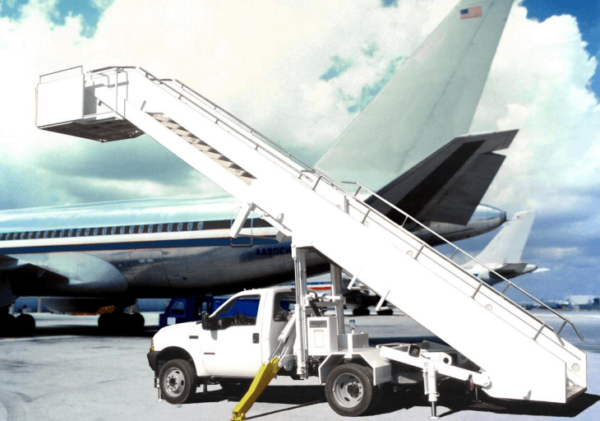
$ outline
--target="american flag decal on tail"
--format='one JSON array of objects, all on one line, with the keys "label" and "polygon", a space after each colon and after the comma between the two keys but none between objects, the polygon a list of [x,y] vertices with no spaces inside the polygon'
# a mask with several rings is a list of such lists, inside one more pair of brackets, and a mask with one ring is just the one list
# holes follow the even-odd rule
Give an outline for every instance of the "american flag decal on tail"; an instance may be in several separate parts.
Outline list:
[{"label": "american flag decal on tail", "polygon": [[478,18],[482,16],[482,7],[480,6],[475,6],[477,7],[472,7],[465,9],[461,9],[460,12],[461,19],[465,19]]}]

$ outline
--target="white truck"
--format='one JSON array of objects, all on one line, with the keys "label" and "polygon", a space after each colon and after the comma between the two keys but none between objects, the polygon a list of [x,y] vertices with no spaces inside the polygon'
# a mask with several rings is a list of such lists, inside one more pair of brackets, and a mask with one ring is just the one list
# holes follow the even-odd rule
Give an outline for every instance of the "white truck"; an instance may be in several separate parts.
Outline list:
[{"label": "white truck", "polygon": [[[233,296],[209,316],[204,312],[201,322],[189,322],[163,328],[153,337],[148,359],[155,374],[155,385],[163,399],[172,404],[180,404],[189,399],[199,385],[219,383],[227,392],[240,394],[244,393],[262,365],[275,356],[279,357],[279,375],[289,375],[296,379],[318,376],[325,389],[327,401],[334,411],[343,416],[359,416],[371,410],[380,399],[382,386],[386,384],[408,384],[425,381],[425,391],[432,403],[432,416],[436,417],[437,385],[441,375],[464,380],[467,387],[488,386],[489,378],[470,362],[450,347],[428,342],[414,345],[396,343],[370,348],[367,333],[345,332],[343,313],[343,298],[334,296],[322,297],[309,293],[303,297],[306,306],[296,306],[296,292],[294,287],[275,287],[241,292]],[[335,306],[335,315],[322,315],[328,306]],[[302,323],[305,334],[296,336],[297,323]],[[299,362],[307,368],[299,372]]]}]

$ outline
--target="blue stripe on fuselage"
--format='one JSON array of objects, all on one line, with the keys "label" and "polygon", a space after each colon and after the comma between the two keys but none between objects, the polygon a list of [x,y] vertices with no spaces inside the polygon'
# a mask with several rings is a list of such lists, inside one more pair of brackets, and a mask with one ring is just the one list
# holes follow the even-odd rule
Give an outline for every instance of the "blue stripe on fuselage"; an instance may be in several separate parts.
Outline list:
[{"label": "blue stripe on fuselage", "polygon": [[[103,251],[145,249],[179,248],[192,247],[232,246],[230,237],[224,238],[187,239],[169,240],[159,240],[143,242],[139,241],[108,243],[82,244],[62,245],[36,246],[16,247],[0,248],[0,254],[28,254],[43,253],[66,252],[80,252]],[[273,237],[253,237],[253,241],[252,245],[269,245],[278,244],[278,241]],[[241,247],[250,245],[235,244],[235,246]],[[239,239],[233,241],[239,241]]]}]

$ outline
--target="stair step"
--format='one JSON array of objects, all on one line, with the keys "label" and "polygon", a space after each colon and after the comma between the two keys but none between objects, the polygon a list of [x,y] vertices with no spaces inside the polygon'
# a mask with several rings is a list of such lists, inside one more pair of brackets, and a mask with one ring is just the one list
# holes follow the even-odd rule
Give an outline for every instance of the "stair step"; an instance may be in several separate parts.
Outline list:
[{"label": "stair step", "polygon": [[191,134],[190,132],[182,128],[180,127],[182,126],[178,126],[178,128],[172,128],[171,130],[177,134],[182,137],[186,136],[190,136]]},{"label": "stair step", "polygon": [[171,129],[181,129],[181,126],[171,120],[167,121],[160,121],[163,125]]},{"label": "stair step", "polygon": [[153,113],[155,114],[150,114],[152,117],[159,121],[164,122],[168,122],[172,121],[171,119],[163,114],[159,113]]},{"label": "stair step", "polygon": [[208,145],[207,145],[203,143],[199,143],[195,144],[192,144],[195,148],[205,153],[207,153],[218,154],[218,152]]},{"label": "stair step", "polygon": [[190,136],[182,136],[182,139],[194,145],[199,144],[207,144],[203,142],[198,138],[192,134],[188,135]]}]

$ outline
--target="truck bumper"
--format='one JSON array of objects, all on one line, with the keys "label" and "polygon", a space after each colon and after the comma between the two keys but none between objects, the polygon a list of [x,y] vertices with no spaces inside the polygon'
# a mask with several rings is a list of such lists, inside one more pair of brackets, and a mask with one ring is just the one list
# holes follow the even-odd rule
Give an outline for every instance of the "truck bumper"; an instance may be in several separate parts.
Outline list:
[{"label": "truck bumper", "polygon": [[159,353],[159,351],[150,351],[147,355],[148,361],[150,368],[154,371],[156,371],[156,364]]}]

